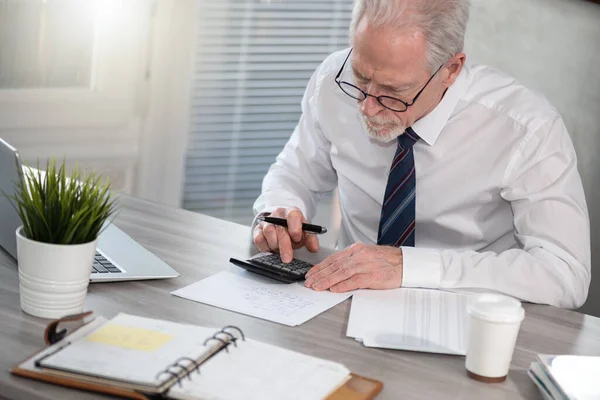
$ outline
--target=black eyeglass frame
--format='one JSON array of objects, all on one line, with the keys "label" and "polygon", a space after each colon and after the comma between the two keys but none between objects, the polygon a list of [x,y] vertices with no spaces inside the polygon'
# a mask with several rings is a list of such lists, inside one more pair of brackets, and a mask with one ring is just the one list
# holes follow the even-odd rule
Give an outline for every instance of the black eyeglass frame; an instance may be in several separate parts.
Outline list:
[{"label": "black eyeglass frame", "polygon": [[[413,99],[412,102],[408,103],[400,99],[389,96],[374,96],[352,84],[346,81],[340,81],[340,77],[349,58],[353,50],[351,48],[350,51],[336,76],[334,80],[343,92],[350,97],[363,102],[368,97],[373,97],[385,108],[395,112],[406,112],[409,107],[413,106],[428,85],[442,68],[444,65],[443,63],[433,74]],[[406,107],[401,110],[389,107],[382,103],[382,99],[387,99],[397,101],[404,105]],[[363,94],[363,98],[358,98],[345,91],[342,84],[351,86]]]}]

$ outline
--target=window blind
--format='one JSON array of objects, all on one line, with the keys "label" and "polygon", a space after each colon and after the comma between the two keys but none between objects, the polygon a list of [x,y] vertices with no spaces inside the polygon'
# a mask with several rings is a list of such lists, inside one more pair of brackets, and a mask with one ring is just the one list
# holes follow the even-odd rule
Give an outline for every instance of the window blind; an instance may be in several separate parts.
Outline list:
[{"label": "window blind", "polygon": [[351,16],[352,0],[284,0],[276,1],[240,0],[201,0],[192,91],[189,140],[186,158],[183,208],[246,224],[252,221],[252,204],[260,193],[262,179],[293,131],[300,116],[300,104],[305,87],[317,66],[331,53],[347,46],[347,34]]}]

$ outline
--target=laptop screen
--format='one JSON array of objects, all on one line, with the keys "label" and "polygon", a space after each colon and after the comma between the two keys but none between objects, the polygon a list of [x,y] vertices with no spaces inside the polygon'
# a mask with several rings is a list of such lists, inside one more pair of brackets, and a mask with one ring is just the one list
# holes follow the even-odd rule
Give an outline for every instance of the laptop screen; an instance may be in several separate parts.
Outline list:
[{"label": "laptop screen", "polygon": [[17,259],[16,230],[21,224],[20,218],[12,203],[4,194],[11,196],[14,194],[15,183],[18,182],[21,169],[21,165],[18,153],[15,148],[11,146],[0,137],[0,246],[14,258]]}]

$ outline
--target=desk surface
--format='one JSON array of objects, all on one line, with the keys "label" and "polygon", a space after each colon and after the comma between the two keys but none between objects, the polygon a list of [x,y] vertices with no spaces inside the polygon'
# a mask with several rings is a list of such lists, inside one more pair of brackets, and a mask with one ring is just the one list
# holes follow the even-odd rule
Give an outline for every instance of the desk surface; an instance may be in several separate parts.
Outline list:
[{"label": "desk surface", "polygon": [[[249,232],[247,227],[182,210],[178,210],[123,196],[123,208],[115,222],[118,226],[181,273],[179,278],[168,280],[90,284],[85,309],[110,318],[121,312],[188,323],[212,326],[238,325],[252,338],[343,363],[354,372],[384,381],[385,387],[378,399],[410,398],[415,399],[496,399],[539,398],[537,390],[527,377],[526,369],[538,353],[584,354],[600,356],[600,319],[570,311],[536,305],[526,305],[526,318],[523,322],[508,380],[504,383],[491,385],[475,382],[466,377],[463,357],[366,348],[345,335],[351,302],[348,300],[298,327],[287,327],[171,296],[170,292],[225,269],[235,270],[228,262],[230,256],[246,257],[250,250]],[[8,369],[43,347],[42,333],[47,321],[26,315],[20,311],[17,270],[14,261],[0,250],[0,397],[14,399],[91,399],[104,397],[11,376]]]}]

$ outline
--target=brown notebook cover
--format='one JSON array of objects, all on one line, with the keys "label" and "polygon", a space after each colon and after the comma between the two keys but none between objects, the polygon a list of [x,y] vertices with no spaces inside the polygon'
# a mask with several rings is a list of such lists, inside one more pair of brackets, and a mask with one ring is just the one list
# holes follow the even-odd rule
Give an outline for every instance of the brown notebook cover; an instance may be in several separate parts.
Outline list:
[{"label": "brown notebook cover", "polygon": [[[45,373],[42,368],[36,369],[26,368],[25,364],[36,359],[43,349],[10,370],[12,374],[53,384],[83,390],[134,399],[149,399],[148,395],[141,392],[113,386],[81,380],[76,378]],[[332,394],[324,400],[373,400],[384,386],[382,382],[357,375],[351,374],[350,378]],[[92,321],[84,322],[84,318],[90,317],[91,312],[65,317],[49,324],[45,332],[45,341],[49,346],[68,336],[69,332],[65,329],[58,331],[58,324],[71,323],[79,323],[77,329]],[[181,379],[188,375],[183,375],[177,379]],[[176,378],[173,383],[177,382]]]}]

